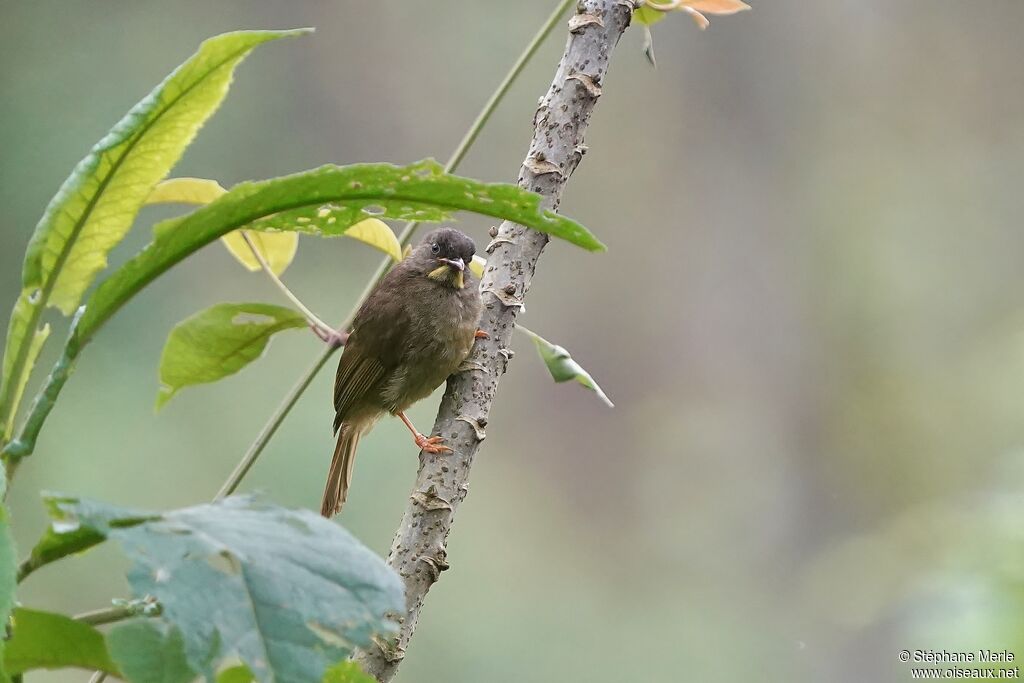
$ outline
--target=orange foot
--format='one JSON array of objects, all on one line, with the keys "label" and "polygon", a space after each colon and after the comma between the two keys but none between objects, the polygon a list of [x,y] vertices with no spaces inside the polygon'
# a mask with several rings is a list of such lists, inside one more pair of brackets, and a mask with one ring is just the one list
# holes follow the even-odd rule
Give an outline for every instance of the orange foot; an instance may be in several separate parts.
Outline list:
[{"label": "orange foot", "polygon": [[479,329],[475,332],[474,337],[476,339],[488,339],[490,338],[488,333]]},{"label": "orange foot", "polygon": [[449,453],[454,452],[447,446],[443,445],[444,438],[440,436],[427,437],[422,434],[417,433],[414,439],[417,446],[423,451],[434,454]]}]

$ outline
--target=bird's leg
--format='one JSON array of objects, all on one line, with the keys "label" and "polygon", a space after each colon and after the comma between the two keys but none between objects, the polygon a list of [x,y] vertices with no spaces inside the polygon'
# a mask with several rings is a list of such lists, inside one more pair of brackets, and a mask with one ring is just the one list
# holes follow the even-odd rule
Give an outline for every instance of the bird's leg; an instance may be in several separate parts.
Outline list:
[{"label": "bird's leg", "polygon": [[417,430],[405,414],[403,410],[397,414],[406,426],[413,434],[415,444],[423,451],[434,454],[454,452],[450,448],[442,444],[444,440],[442,436],[426,437]]},{"label": "bird's leg", "polygon": [[317,337],[333,348],[337,348],[346,345],[349,335],[349,333],[340,330],[326,329],[314,323],[310,323],[310,328]]},{"label": "bird's leg", "polygon": [[480,329],[477,329],[474,335],[474,339],[489,339],[490,335],[486,332]]}]

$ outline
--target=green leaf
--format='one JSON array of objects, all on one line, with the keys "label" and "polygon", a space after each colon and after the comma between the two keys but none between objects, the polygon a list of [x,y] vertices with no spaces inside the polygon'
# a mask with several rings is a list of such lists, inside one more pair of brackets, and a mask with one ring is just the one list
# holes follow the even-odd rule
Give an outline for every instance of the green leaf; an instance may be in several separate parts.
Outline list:
[{"label": "green leaf", "polygon": [[288,308],[260,303],[242,303],[238,304],[219,304],[197,313],[174,327],[164,347],[160,364],[160,388],[157,400],[157,410],[161,407],[182,388],[196,384],[213,382],[235,373],[262,355],[272,335],[283,330],[305,328],[308,324],[304,316]]},{"label": "green leaf", "polygon": [[565,348],[552,343],[521,326],[516,327],[532,338],[541,357],[555,382],[575,381],[594,392],[608,407],[614,407],[614,405],[599,386],[589,373],[576,362]]},{"label": "green leaf", "polygon": [[227,92],[235,68],[258,44],[307,32],[299,31],[243,31],[223,34],[205,41],[194,56],[180,66],[124,117],[76,167],[47,208],[27,249],[23,281],[24,288],[39,288],[50,295],[48,301],[70,316],[94,277],[106,264],[106,254],[123,238],[152,188],[169,172],[198,131],[219,106]]},{"label": "green leaf", "polygon": [[375,218],[368,218],[349,227],[345,232],[345,236],[362,242],[388,255],[396,262],[402,259],[401,246],[393,230],[384,222]]},{"label": "green leaf", "polygon": [[188,683],[198,676],[186,659],[183,639],[179,630],[151,619],[139,619],[116,627],[106,636],[111,657],[129,683]]},{"label": "green leaf", "polygon": [[4,653],[4,665],[8,675],[16,675],[34,669],[54,669],[71,667],[103,671],[118,677],[120,672],[110,658],[102,634],[91,626],[74,620],[64,615],[21,608],[14,609],[12,637],[7,643]]},{"label": "green leaf", "polygon": [[[5,505],[0,503],[0,626],[7,624],[14,602],[14,596],[16,585],[17,555],[13,537],[11,533],[7,509]],[[2,656],[7,644],[0,639],[0,681],[8,681],[8,675],[3,664]],[[0,501],[4,498],[7,483],[6,478],[5,468],[0,465]]]},{"label": "green leaf", "polygon": [[353,661],[344,661],[333,666],[326,671],[322,680],[323,683],[376,683],[375,679],[362,671],[358,664]]},{"label": "green leaf", "polygon": [[247,666],[240,665],[227,668],[217,674],[217,683],[249,683],[255,679]]},{"label": "green leaf", "polygon": [[133,564],[127,576],[136,596],[155,595],[162,608],[162,619],[180,629],[189,667],[204,674],[226,660],[242,661],[260,681],[287,683],[320,680],[328,666],[347,657],[355,647],[369,647],[372,635],[392,631],[397,627],[386,615],[404,609],[402,582],[385,563],[339,526],[310,511],[290,510],[245,497],[230,497],[222,501],[164,513],[158,518],[125,528],[110,522],[126,511],[96,503],[63,499],[58,508],[82,524],[119,540]]},{"label": "green leaf", "polygon": [[403,167],[386,164],[361,164],[343,167],[329,166],[281,178],[237,185],[222,197],[184,217],[164,221],[155,227],[155,239],[144,251],[124,265],[99,286],[81,320],[77,334],[84,342],[122,305],[155,278],[198,249],[237,228],[302,232],[330,236],[339,235],[368,216],[421,221],[448,221],[454,212],[464,210],[513,221],[595,251],[605,247],[581,225],[540,207],[540,196],[507,184],[488,184],[446,174],[437,162],[425,161]]},{"label": "green leaf", "polygon": [[108,252],[121,241],[153,186],[170,171],[199,129],[224,99],[235,68],[257,45],[275,39],[303,34],[306,30],[287,31],[244,31],[224,34],[205,41],[194,56],[180,66],[123,117],[75,168],[49,203],[27,247],[23,269],[23,288],[10,319],[0,387],[0,426],[5,430],[3,442],[10,434],[6,427],[12,420],[18,404],[14,399],[15,388],[23,387],[33,367],[29,360],[31,346],[38,341],[35,331],[44,307],[52,304],[70,316],[98,272],[105,267]]},{"label": "green leaf", "polygon": [[642,6],[633,11],[633,20],[637,22],[641,25],[648,26],[655,24],[665,18],[666,11],[656,10],[648,6]]},{"label": "green leaf", "polygon": [[[248,242],[243,238],[241,230],[237,230],[221,237],[222,242],[230,254],[251,272],[260,271],[262,266],[254,255],[249,243],[258,251],[273,273],[280,276],[292,262],[298,247],[298,235],[294,233],[260,233],[247,231]],[[215,200],[227,192],[220,184],[213,180],[198,178],[181,177],[166,180],[157,185],[147,199],[146,204],[175,203],[205,205]]]},{"label": "green leaf", "polygon": [[[42,328],[37,329],[32,337],[28,352],[26,367],[30,370],[34,367],[40,353],[43,345],[50,333],[50,328],[49,324],[45,324]],[[30,372],[23,372],[18,379],[17,384],[13,389],[13,405],[19,405],[28,382]],[[14,412],[11,412],[8,417],[8,421],[3,434],[10,434],[13,429],[15,418]]]},{"label": "green leaf", "polygon": [[[159,517],[149,513],[100,505],[90,509],[90,502],[56,495],[44,494],[43,500],[53,521],[33,548],[29,557],[20,567],[18,573],[19,581],[37,569],[72,554],[82,552],[104,541],[111,527],[126,527]],[[69,515],[62,506],[75,504],[83,515],[90,519],[90,525],[81,525],[75,516]]]}]

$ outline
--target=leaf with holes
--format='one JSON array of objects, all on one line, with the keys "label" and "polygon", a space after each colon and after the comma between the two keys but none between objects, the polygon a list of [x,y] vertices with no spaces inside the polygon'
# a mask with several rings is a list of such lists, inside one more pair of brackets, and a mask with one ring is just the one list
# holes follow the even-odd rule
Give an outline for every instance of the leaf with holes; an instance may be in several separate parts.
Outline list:
[{"label": "leaf with holes", "polygon": [[4,667],[8,675],[18,675],[30,670],[75,667],[106,672],[115,676],[121,675],[116,666],[111,660],[102,634],[91,626],[74,620],[64,615],[22,608],[18,608],[13,611],[11,639],[6,643],[4,654]]},{"label": "leaf with holes", "polygon": [[113,525],[118,508],[64,498],[58,505],[62,512],[82,526],[119,540],[133,563],[128,575],[135,596],[154,595],[163,609],[160,620],[180,629],[186,658],[191,669],[209,676],[222,662],[241,660],[260,682],[295,683],[320,680],[329,666],[349,656],[355,647],[369,647],[375,634],[393,632],[397,626],[387,615],[404,609],[402,581],[385,563],[342,528],[310,511],[286,509],[248,497],[231,497],[219,502],[172,511],[127,528]]},{"label": "leaf with holes", "polygon": [[263,354],[272,336],[278,332],[290,329],[305,328],[308,324],[304,316],[289,308],[259,303],[240,303],[236,304],[219,304],[199,312],[175,326],[168,338],[161,357],[159,374],[161,384],[156,405],[158,410],[181,389],[191,385],[214,382],[237,372]]},{"label": "leaf with holes", "polygon": [[595,251],[605,247],[582,226],[540,206],[540,196],[507,184],[489,184],[446,174],[437,162],[425,161],[403,167],[386,164],[361,164],[343,167],[329,166],[272,180],[239,184],[217,200],[186,216],[157,224],[153,242],[100,285],[75,331],[76,341],[83,343],[113,314],[148,283],[203,246],[239,227],[257,230],[295,231],[329,236],[338,235],[369,216],[435,222],[450,219],[455,211],[469,211],[516,222]]},{"label": "leaf with holes", "polygon": [[[200,178],[181,177],[166,180],[157,185],[146,200],[146,204],[177,203],[182,204],[205,205],[215,200],[227,192],[220,184],[213,180]],[[293,261],[298,245],[298,235],[294,233],[249,232],[247,236],[253,247],[258,251],[273,273],[280,276]],[[246,268],[252,272],[261,270],[261,265],[254,255],[240,229],[223,236],[221,240],[228,252]]]}]

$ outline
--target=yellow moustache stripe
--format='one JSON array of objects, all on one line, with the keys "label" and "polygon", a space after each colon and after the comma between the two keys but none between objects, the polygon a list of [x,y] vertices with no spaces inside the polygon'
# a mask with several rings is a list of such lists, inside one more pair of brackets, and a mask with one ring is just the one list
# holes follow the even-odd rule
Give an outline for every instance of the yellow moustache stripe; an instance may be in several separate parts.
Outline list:
[{"label": "yellow moustache stripe", "polygon": [[431,279],[443,282],[450,282],[456,288],[461,289],[465,287],[464,272],[452,268],[447,265],[442,265],[428,273],[427,277]]}]

